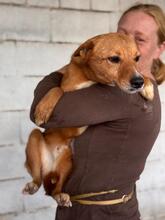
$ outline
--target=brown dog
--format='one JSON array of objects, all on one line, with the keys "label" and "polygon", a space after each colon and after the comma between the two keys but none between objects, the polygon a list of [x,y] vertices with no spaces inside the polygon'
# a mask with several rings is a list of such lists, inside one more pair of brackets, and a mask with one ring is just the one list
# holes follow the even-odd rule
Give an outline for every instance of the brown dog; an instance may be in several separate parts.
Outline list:
[{"label": "brown dog", "polygon": [[[90,86],[95,83],[99,83],[111,85],[116,85],[129,94],[140,91],[145,98],[152,100],[153,96],[153,87],[151,81],[137,72],[137,65],[140,55],[136,45],[132,37],[117,33],[111,33],[109,34],[99,35],[85,42],[76,50],[72,56],[71,61],[63,70],[64,75],[62,80],[61,87],[53,88],[45,95],[36,108],[35,115],[36,124],[40,125],[41,124],[47,122],[56,104],[64,92],[76,90]],[[35,193],[43,182],[46,193],[56,199],[59,205],[71,206],[69,194],[62,193],[62,187],[65,181],[72,169],[72,154],[69,146],[72,139],[82,133],[87,127],[81,128],[56,128],[48,129],[43,133],[38,129],[33,130],[29,138],[26,149],[26,166],[34,181],[27,183],[23,191],[25,193],[31,194]]]}]

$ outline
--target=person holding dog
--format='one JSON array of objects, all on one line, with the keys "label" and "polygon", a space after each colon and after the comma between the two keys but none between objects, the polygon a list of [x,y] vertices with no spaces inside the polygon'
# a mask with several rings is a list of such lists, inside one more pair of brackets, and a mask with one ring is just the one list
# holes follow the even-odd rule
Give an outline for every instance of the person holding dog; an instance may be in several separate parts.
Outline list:
[{"label": "person holding dog", "polygon": [[[143,4],[139,4],[128,9],[121,17],[118,24],[118,32],[132,35],[137,43],[140,53],[139,68],[144,75],[150,78],[154,86],[154,100],[149,102],[138,94],[127,95],[130,104],[127,107],[123,101],[124,93],[114,86],[109,89],[106,85],[94,85],[88,88],[68,93],[63,95],[62,99],[56,106],[54,110],[53,115],[47,123],[42,125],[42,127],[58,127],[59,122],[63,127],[89,125],[88,129],[80,136],[75,139],[73,154],[73,163],[74,167],[71,175],[64,187],[64,192],[68,193],[73,197],[72,207],[64,207],[58,206],[56,214],[56,220],[94,220],[110,220],[140,220],[140,214],[138,208],[138,202],[136,196],[136,182],[139,178],[144,168],[147,156],[151,150],[159,132],[161,116],[160,103],[157,85],[161,84],[165,79],[165,66],[159,58],[165,48],[165,16],[162,10],[156,5]],[[65,71],[65,68],[47,76],[40,82],[35,90],[33,103],[31,109],[31,118],[34,123],[34,112],[37,105],[44,95],[52,88],[59,85],[62,78],[60,71]],[[111,113],[116,116],[108,121],[99,121],[98,102],[99,97],[99,104],[106,109],[101,99],[108,99],[111,103]],[[84,124],[83,120],[90,118],[90,124]],[[123,113],[127,108],[129,113],[126,118]],[[69,114],[74,114],[74,122],[69,118]],[[69,112],[67,106],[73,111]],[[86,95],[90,92],[90,96]],[[78,115],[83,117],[76,117]]]}]

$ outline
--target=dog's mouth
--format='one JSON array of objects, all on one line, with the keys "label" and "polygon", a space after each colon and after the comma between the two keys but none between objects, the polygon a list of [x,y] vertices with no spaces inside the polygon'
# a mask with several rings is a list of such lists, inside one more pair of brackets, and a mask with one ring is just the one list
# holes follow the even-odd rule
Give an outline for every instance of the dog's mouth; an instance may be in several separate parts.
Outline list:
[{"label": "dog's mouth", "polygon": [[123,89],[129,93],[134,93],[138,92],[142,90],[144,85],[144,78],[140,75],[136,75],[132,77],[129,83],[129,85],[124,86],[124,87]]},{"label": "dog's mouth", "polygon": [[127,93],[132,94],[139,92],[143,89],[143,85],[141,88],[133,88],[130,86],[121,86],[123,87],[119,86],[121,90],[122,90]]},{"label": "dog's mouth", "polygon": [[143,85],[141,88],[129,88],[128,87],[127,92],[132,94],[138,92],[139,92],[143,89]]},{"label": "dog's mouth", "polygon": [[[143,89],[144,85],[143,85],[139,88],[134,88],[130,86],[132,85],[121,85],[123,86],[119,85],[118,85],[120,89],[127,93],[132,94],[139,92]],[[113,83],[111,84],[107,84],[110,86],[114,86],[118,84]]]},{"label": "dog's mouth", "polygon": [[126,82],[119,84],[118,85],[120,88],[121,89],[126,92],[131,94],[139,92],[143,89],[144,85],[144,81],[143,77],[139,76],[134,76],[130,81],[126,83]]}]

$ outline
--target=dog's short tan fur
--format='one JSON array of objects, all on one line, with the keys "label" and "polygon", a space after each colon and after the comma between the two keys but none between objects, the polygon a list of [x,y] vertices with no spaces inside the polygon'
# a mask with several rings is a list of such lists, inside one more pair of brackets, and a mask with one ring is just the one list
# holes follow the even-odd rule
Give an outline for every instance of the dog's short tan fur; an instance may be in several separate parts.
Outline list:
[{"label": "dog's short tan fur", "polygon": [[[135,77],[143,78],[137,70],[137,62],[140,54],[132,37],[116,33],[112,33],[110,34],[100,35],[88,40],[77,49],[72,56],[71,61],[61,72],[64,74],[62,80],[61,87],[51,89],[43,98],[36,107],[35,116],[36,124],[40,125],[47,122],[56,104],[64,92],[76,90],[90,86],[95,83],[101,83],[110,85],[116,85],[126,92],[130,93],[140,91],[140,88],[136,88],[132,87],[131,80]],[[47,194],[50,195],[57,200],[58,204],[67,206],[71,205],[69,195],[62,193],[62,187],[65,181],[72,169],[72,154],[69,146],[73,138],[81,134],[86,128],[64,128],[48,129],[43,133],[38,129],[33,130],[29,138],[26,149],[26,166],[33,179],[32,183],[27,183],[23,191],[25,193],[34,194],[43,182],[44,187]],[[141,94],[147,99],[152,100],[153,96],[153,89],[151,81],[143,76],[144,81],[143,90],[141,87]]]}]

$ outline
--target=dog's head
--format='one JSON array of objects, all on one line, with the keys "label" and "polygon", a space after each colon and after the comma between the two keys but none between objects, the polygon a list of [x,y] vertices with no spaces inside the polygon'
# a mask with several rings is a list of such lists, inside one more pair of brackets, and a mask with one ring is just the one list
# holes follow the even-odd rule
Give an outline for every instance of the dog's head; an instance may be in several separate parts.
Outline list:
[{"label": "dog's head", "polygon": [[116,84],[123,90],[129,93],[137,92],[143,87],[144,83],[144,77],[139,73],[137,68],[137,64],[140,58],[140,53],[133,38],[133,37],[124,34],[118,33],[108,33],[110,34],[99,35],[95,37],[88,40],[79,47],[74,53],[72,57],[72,61],[78,63],[76,64],[81,65],[88,79],[105,84]]}]

